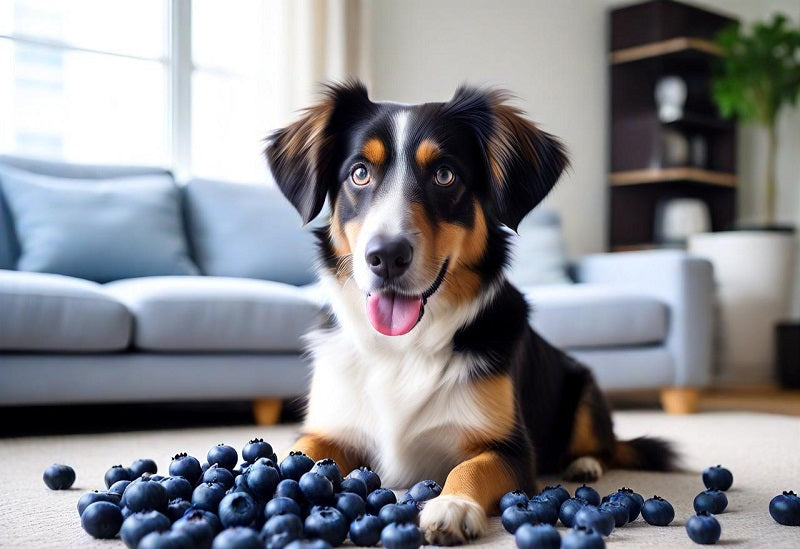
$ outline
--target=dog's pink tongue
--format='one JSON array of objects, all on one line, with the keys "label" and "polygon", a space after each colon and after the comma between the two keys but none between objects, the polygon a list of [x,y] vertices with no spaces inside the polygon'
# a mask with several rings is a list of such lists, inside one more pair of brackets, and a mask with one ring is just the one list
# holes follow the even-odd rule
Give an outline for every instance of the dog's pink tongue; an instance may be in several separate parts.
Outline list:
[{"label": "dog's pink tongue", "polygon": [[392,294],[374,293],[367,298],[367,314],[370,321],[375,330],[384,335],[396,336],[408,333],[416,324],[419,319],[422,303],[422,297],[410,297]]}]

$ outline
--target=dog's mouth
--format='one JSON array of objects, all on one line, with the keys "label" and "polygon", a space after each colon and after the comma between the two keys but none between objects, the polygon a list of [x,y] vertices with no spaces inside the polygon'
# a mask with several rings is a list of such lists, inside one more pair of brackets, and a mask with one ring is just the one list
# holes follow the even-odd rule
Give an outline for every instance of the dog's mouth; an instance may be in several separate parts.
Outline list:
[{"label": "dog's mouth", "polygon": [[367,301],[367,316],[374,329],[383,335],[394,336],[404,335],[411,331],[423,317],[424,309],[428,299],[437,291],[444,279],[449,262],[449,258],[444,261],[432,285],[424,293],[417,295],[405,295],[392,290],[383,290],[368,294]]}]

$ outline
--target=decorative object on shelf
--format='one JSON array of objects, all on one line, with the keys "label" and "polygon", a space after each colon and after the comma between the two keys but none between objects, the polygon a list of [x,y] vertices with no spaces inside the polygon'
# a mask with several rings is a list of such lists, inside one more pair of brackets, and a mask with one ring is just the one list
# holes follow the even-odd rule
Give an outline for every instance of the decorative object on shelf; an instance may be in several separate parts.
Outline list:
[{"label": "decorative object on shelf", "polygon": [[678,120],[683,117],[683,111],[687,96],[687,85],[684,79],[675,75],[669,75],[660,78],[656,83],[655,88],[655,97],[658,108],[658,115],[661,122],[668,123]]},{"label": "decorative object on shelf", "polygon": [[713,97],[722,115],[729,118],[736,117],[743,123],[755,123],[767,130],[767,163],[763,183],[766,204],[763,220],[766,226],[775,225],[776,187],[775,177],[778,145],[777,122],[779,112],[784,105],[795,105],[800,95],[800,28],[794,28],[784,14],[775,14],[769,22],[759,21],[753,23],[749,30],[736,23],[721,31],[716,36],[715,41],[722,51],[723,57],[717,65],[713,79]]},{"label": "decorative object on shelf", "polygon": [[704,201],[696,198],[673,198],[660,201],[656,206],[656,221],[655,234],[657,243],[678,246],[684,246],[691,235],[711,231],[711,223],[709,210]]},{"label": "decorative object on shelf", "polygon": [[698,168],[706,168],[708,164],[708,144],[706,138],[699,134],[692,137],[690,146],[691,150],[691,164]]},{"label": "decorative object on shelf", "polygon": [[672,167],[685,166],[689,163],[690,157],[690,146],[689,141],[684,134],[677,130],[669,128],[664,128],[661,133],[660,167]]}]

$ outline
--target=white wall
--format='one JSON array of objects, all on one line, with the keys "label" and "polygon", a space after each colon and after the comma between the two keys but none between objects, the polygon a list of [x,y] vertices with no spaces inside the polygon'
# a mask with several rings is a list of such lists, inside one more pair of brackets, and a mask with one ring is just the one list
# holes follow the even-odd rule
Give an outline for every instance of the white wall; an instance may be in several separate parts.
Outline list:
[{"label": "white wall", "polygon": [[[370,85],[373,99],[411,102],[447,100],[461,82],[500,85],[513,91],[531,118],[539,123],[545,130],[562,137],[571,152],[572,168],[546,202],[562,213],[569,252],[574,255],[605,250],[608,220],[607,203],[608,129],[607,9],[631,2],[615,0],[365,0],[363,7],[362,73]],[[782,144],[779,153],[779,220],[800,224],[800,108],[784,111],[780,124]],[[739,141],[740,218],[751,219],[758,213],[759,196],[754,189],[760,175],[760,145],[758,133],[744,128]],[[749,21],[781,10],[797,20],[800,13],[797,0],[703,0],[696,4]],[[800,315],[800,302],[794,307]]]}]

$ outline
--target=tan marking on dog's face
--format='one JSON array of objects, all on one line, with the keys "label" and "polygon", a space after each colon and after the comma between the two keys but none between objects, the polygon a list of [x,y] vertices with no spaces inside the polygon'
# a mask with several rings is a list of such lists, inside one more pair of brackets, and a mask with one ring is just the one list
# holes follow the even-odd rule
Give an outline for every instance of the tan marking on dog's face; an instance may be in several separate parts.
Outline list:
[{"label": "tan marking on dog's face", "polygon": [[441,155],[441,151],[439,145],[431,139],[424,139],[418,146],[415,154],[415,158],[418,165],[423,170],[427,168],[432,161],[436,160]]},{"label": "tan marking on dog's face", "polygon": [[352,276],[352,251],[358,238],[361,229],[362,223],[360,219],[349,220],[342,225],[339,214],[338,202],[331,217],[330,234],[334,250],[338,260],[336,275],[339,280],[343,282]]},{"label": "tan marking on dog's face", "polygon": [[497,375],[474,382],[474,388],[476,404],[486,414],[487,424],[483,430],[466,432],[463,437],[462,448],[468,454],[473,454],[481,450],[487,444],[508,438],[516,424],[515,417],[515,399],[512,379],[506,375]]},{"label": "tan marking on dog's face", "polygon": [[381,165],[385,162],[387,153],[385,145],[379,138],[371,138],[365,142],[362,148],[362,154],[372,165],[377,166]]},{"label": "tan marking on dog's face", "polygon": [[459,464],[451,471],[446,480],[443,488],[442,495],[455,495],[471,499],[476,502],[489,514],[496,514],[499,501],[503,494],[518,488],[516,479],[499,454],[493,451],[483,451],[474,457]]}]

